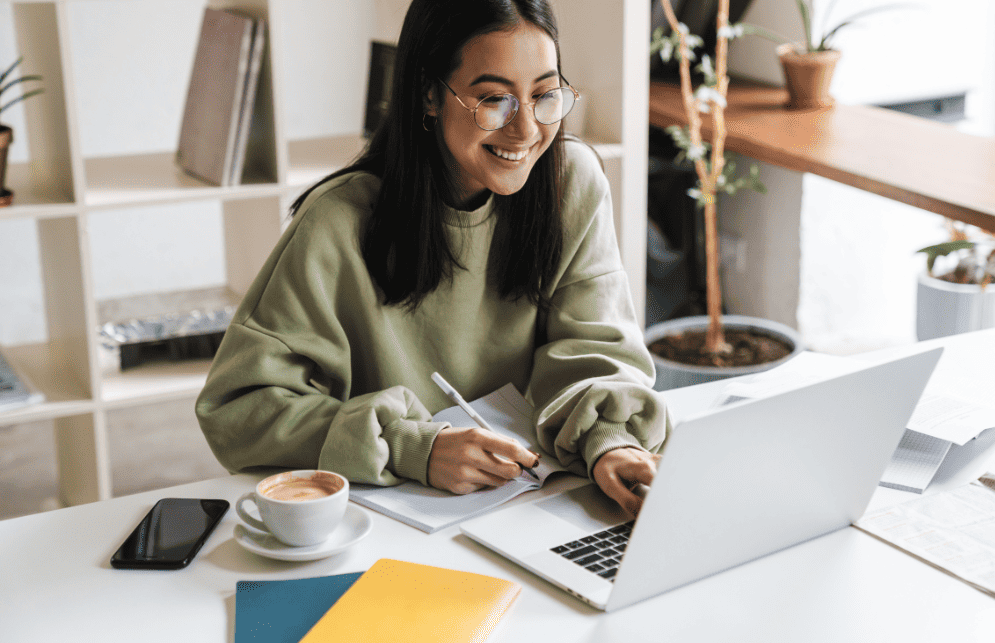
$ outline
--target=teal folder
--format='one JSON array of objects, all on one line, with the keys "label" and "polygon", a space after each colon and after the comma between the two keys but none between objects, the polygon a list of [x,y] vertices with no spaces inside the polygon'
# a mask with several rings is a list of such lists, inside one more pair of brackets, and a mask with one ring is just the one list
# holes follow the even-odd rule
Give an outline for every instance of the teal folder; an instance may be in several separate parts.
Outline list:
[{"label": "teal folder", "polygon": [[352,585],[363,573],[358,572],[325,577],[274,581],[239,581],[236,586],[235,643],[298,643],[328,610]]}]

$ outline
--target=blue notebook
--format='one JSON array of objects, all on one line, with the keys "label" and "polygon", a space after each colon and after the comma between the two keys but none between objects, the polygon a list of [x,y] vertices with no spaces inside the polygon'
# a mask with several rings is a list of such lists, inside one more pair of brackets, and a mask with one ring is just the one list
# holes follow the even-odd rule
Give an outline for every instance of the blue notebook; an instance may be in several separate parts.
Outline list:
[{"label": "blue notebook", "polygon": [[239,581],[236,586],[235,643],[285,643],[298,643],[329,609],[352,585],[363,573],[357,572],[325,577],[274,581]]}]

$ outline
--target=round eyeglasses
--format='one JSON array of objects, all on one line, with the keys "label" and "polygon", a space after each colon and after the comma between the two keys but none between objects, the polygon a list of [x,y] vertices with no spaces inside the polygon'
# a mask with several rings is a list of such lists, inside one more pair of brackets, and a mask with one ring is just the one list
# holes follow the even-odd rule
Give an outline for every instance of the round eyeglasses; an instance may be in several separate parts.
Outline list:
[{"label": "round eyeglasses", "polygon": [[[516,117],[521,105],[519,99],[511,94],[497,94],[485,97],[474,107],[467,106],[446,82],[439,79],[454,96],[461,106],[473,113],[475,123],[484,131],[494,131],[505,127]],[[569,85],[561,87],[545,92],[528,105],[532,105],[535,118],[540,123],[548,125],[557,123],[570,113],[580,96],[581,95]]]}]

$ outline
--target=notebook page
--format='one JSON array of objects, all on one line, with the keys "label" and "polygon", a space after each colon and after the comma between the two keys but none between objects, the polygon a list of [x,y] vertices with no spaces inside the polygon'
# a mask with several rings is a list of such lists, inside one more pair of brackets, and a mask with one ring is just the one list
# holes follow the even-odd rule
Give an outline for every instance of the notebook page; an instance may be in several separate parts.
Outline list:
[{"label": "notebook page", "polygon": [[[534,468],[539,480],[525,473],[499,487],[485,489],[465,495],[457,495],[410,481],[391,487],[356,484],[350,485],[350,499],[359,504],[386,515],[426,532],[431,533],[484,513],[527,491],[540,488],[551,473],[566,470],[554,457],[544,454],[538,466]],[[515,439],[527,448],[540,453],[532,421],[532,406],[510,383],[470,404],[497,433]],[[447,421],[455,426],[472,427],[477,424],[459,407],[450,407],[433,416],[433,421]]]}]

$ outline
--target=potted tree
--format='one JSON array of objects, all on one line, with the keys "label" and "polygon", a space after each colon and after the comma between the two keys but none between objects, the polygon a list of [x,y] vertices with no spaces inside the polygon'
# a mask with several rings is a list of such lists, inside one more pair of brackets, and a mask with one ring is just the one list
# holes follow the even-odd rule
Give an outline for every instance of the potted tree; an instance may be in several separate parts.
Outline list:
[{"label": "potted tree", "polygon": [[[0,74],[0,117],[10,106],[40,93],[44,90],[39,88],[24,92],[13,98],[9,98],[11,89],[20,83],[41,80],[41,76],[35,75],[22,76],[15,79],[10,79],[11,75],[15,69],[22,61],[24,57],[19,57],[13,64]],[[10,205],[13,199],[13,192],[5,188],[7,159],[9,147],[13,140],[13,131],[11,127],[4,125],[0,120],[0,207]]]},{"label": "potted tree", "polygon": [[[702,56],[698,68],[705,80],[696,90],[692,86],[690,62],[694,55],[692,49],[703,41],[678,22],[669,0],[660,0],[672,30],[670,36],[656,33],[652,50],[666,59],[675,54],[679,57],[682,98],[689,124],[688,128],[672,127],[667,129],[680,151],[678,161],[686,159],[694,164],[698,182],[689,194],[704,212],[706,252],[706,294],[707,316],[696,316],[665,321],[647,328],[646,340],[654,357],[657,373],[656,390],[662,390],[769,369],[803,350],[800,336],[794,329],[770,320],[739,316],[723,316],[719,270],[717,221],[717,198],[720,193],[732,194],[743,187],[764,191],[755,165],[746,176],[737,176],[735,165],[726,159],[724,149],[725,131],[724,110],[729,81],[726,67],[728,40],[744,32],[728,24],[729,0],[720,0],[716,22],[717,40],[714,66],[709,56]],[[710,143],[701,139],[702,114],[712,117],[713,135]]]},{"label": "potted tree", "polygon": [[[995,237],[978,232],[976,241],[969,239],[966,228],[947,220],[950,241],[920,249],[927,257],[927,272],[919,276],[917,295],[917,338],[922,340],[995,327],[995,288],[986,288],[995,278]],[[939,258],[942,266],[936,265]]]}]

